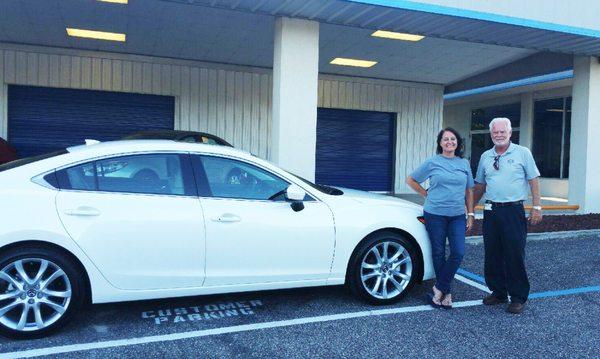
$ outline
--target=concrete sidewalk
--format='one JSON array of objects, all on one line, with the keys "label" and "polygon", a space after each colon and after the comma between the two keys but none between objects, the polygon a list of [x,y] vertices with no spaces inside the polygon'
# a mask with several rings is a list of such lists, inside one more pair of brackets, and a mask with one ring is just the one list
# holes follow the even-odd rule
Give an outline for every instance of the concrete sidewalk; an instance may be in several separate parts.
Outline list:
[{"label": "concrete sidewalk", "polygon": [[[417,194],[389,194],[391,195],[420,205],[424,205],[424,197]],[[568,204],[561,199],[542,198],[541,203],[542,206],[549,206],[564,205]],[[576,211],[572,210],[546,210],[542,213],[545,215],[557,215],[572,214],[576,214]],[[482,210],[476,210],[476,218],[482,218]],[[532,203],[531,198],[528,198],[524,205],[531,205]]]}]

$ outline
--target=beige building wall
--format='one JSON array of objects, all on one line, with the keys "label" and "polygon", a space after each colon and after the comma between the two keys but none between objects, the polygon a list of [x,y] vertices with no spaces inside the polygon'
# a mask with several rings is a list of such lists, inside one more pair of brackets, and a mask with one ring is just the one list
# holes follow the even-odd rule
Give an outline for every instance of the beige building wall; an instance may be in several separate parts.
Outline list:
[{"label": "beige building wall", "polygon": [[[268,69],[132,55],[7,44],[0,44],[0,134],[5,139],[8,133],[7,91],[8,85],[22,85],[153,94],[175,96],[175,129],[205,131],[226,139],[236,147],[249,151],[262,158],[270,159],[272,115],[272,70]],[[442,123],[442,86],[404,82],[324,75],[319,75],[318,107],[389,112],[396,114],[397,123],[395,191],[410,192],[403,179],[416,165],[435,152],[435,136]]]},{"label": "beige building wall", "polygon": [[272,79],[270,70],[249,68],[240,68],[166,59],[105,53],[74,51],[59,49],[23,46],[1,45],[0,50],[0,82],[4,84],[0,97],[0,105],[4,109],[0,124],[0,136],[4,137],[8,134],[7,111],[7,85],[23,85],[123,92],[175,96],[175,129],[205,131],[223,137],[237,147],[242,148],[265,158],[269,155],[270,108]]}]

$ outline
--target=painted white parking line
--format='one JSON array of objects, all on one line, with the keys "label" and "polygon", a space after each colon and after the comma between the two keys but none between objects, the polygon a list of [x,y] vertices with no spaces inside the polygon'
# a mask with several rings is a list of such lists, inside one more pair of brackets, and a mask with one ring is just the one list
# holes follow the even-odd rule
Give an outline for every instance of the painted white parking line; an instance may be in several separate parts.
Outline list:
[{"label": "painted white parking line", "polygon": [[467,278],[461,275],[457,274],[455,274],[455,279],[460,281],[471,286],[483,291],[487,293],[491,293],[487,286],[484,285]]},{"label": "painted white parking line", "polygon": [[[205,337],[217,335],[251,331],[316,323],[328,322],[349,319],[366,317],[425,311],[433,310],[432,306],[424,305],[417,306],[374,310],[319,316],[307,317],[294,319],[225,327],[187,332],[107,341],[50,347],[37,349],[5,353],[0,353],[0,358],[25,358],[66,353],[135,345]],[[468,307],[482,305],[482,300],[473,300],[453,303],[453,307]]]}]

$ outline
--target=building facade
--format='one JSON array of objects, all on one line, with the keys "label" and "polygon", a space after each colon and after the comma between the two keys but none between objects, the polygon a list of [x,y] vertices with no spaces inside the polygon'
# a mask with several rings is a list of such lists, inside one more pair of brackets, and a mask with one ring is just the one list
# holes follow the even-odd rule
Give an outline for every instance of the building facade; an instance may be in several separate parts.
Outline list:
[{"label": "building facade", "polygon": [[[594,174],[600,171],[592,155],[600,152],[595,140],[600,108],[593,100],[600,87],[600,26],[595,21],[600,13],[600,6],[588,0],[569,4],[556,1],[505,2],[344,0],[210,0],[131,0],[122,2],[54,0],[42,2],[22,0],[0,4],[2,24],[0,42],[0,136],[7,139],[22,155],[31,155],[83,142],[86,137],[109,141],[145,129],[176,129],[202,131],[216,134],[236,146],[275,163],[306,178],[320,182],[382,192],[409,193],[404,179],[418,164],[435,152],[435,137],[442,126],[451,125],[467,136],[467,154],[473,164],[490,143],[485,125],[492,114],[503,114],[516,120],[515,133],[520,143],[531,148],[542,170],[543,195],[564,198],[580,207],[582,212],[600,211],[600,186],[594,183]],[[76,29],[123,35],[117,41],[72,35]],[[362,60],[361,67],[335,64],[340,60]]]}]

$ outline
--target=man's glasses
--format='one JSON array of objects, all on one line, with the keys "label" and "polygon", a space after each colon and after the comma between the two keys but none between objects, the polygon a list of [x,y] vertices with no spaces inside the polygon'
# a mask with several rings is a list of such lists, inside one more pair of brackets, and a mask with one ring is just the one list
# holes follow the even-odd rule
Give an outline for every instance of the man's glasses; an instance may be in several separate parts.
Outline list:
[{"label": "man's glasses", "polygon": [[499,170],[499,163],[500,155],[498,155],[494,157],[494,159],[493,166],[495,170]]}]

